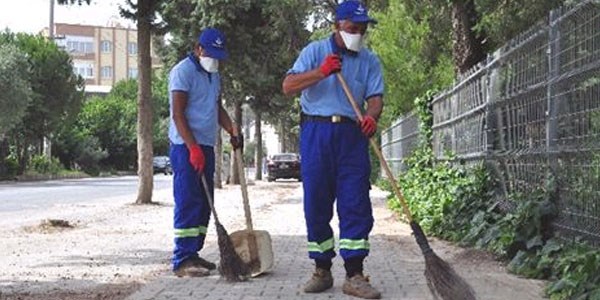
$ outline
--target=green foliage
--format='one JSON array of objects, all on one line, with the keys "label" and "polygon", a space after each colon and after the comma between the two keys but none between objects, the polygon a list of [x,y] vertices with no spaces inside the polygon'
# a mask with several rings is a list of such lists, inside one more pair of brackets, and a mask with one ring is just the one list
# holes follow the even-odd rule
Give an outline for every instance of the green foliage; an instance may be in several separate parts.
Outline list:
[{"label": "green foliage", "polygon": [[[83,169],[87,174],[96,175],[103,169],[129,170],[135,167],[137,163],[137,135],[136,131],[138,86],[136,81],[131,79],[117,82],[111,91],[105,98],[99,97],[94,97],[86,101],[74,125],[67,124],[60,129],[56,136],[54,146],[54,152],[66,166]],[[162,73],[157,72],[153,75],[152,96],[154,115],[156,120],[153,124],[153,150],[155,154],[167,155],[169,146],[168,132],[169,120],[169,109],[166,78]]]},{"label": "green foliage", "polygon": [[26,55],[20,52],[16,46],[9,44],[4,44],[0,43],[0,107],[3,107],[0,111],[0,139],[3,139],[4,135],[14,128],[20,125],[22,119],[25,114],[32,95],[29,79],[29,67]]},{"label": "green foliage", "polygon": [[[19,57],[19,63],[15,64],[14,58],[2,57],[0,64],[0,68],[11,67],[5,71],[0,71],[0,82],[7,78],[14,80],[8,90],[0,83],[0,103],[3,108],[0,114],[0,144],[4,140],[9,141],[9,147],[19,163],[19,172],[23,172],[30,155],[40,144],[43,137],[53,138],[60,127],[67,126],[72,123],[80,109],[83,98],[83,80],[73,73],[70,56],[54,43],[39,35],[15,34],[5,31],[0,34],[0,44],[3,49],[14,48]],[[6,149],[0,149],[0,161],[4,160],[7,155]],[[6,168],[0,163],[0,173],[4,172]],[[13,103],[8,102],[11,97],[15,97]],[[10,114],[4,117],[4,113]]]},{"label": "green foliage", "polygon": [[[573,244],[564,244],[554,238],[550,223],[557,215],[557,208],[551,200],[554,189],[550,179],[547,188],[521,193],[511,193],[506,200],[496,199],[494,191],[495,183],[483,164],[467,168],[444,161],[436,161],[430,146],[431,132],[431,114],[428,103],[431,95],[416,99],[417,114],[421,122],[420,133],[424,138],[419,148],[407,161],[409,168],[399,181],[413,216],[427,233],[465,245],[487,250],[509,261],[509,270],[517,274],[529,277],[551,280],[545,292],[552,299],[600,299],[600,251],[590,247],[578,239]],[[590,187],[575,186],[574,193],[588,198]],[[500,209],[501,201],[509,201],[517,206],[508,212]],[[391,208],[401,211],[397,198],[390,198],[388,202]],[[586,176],[595,177],[599,172],[593,167]]]},{"label": "green foliage", "polygon": [[32,157],[27,168],[40,174],[51,174],[55,175],[64,169],[64,168],[58,159],[54,157],[50,158],[43,155],[37,155]]},{"label": "green foliage", "polygon": [[545,20],[550,10],[554,9],[565,3],[565,0],[518,0],[514,1],[475,0],[477,10],[481,16],[480,21],[474,28],[474,30],[489,37],[490,49],[496,49],[516,36],[521,32],[526,30],[539,21]]},{"label": "green foliage", "polygon": [[54,145],[53,151],[64,165],[72,169],[81,169],[86,173],[94,176],[98,175],[101,169],[100,161],[108,157],[107,151],[102,149],[99,139],[84,128],[76,124],[76,126],[69,126],[60,130],[56,137]]},{"label": "green foliage", "polygon": [[434,157],[433,153],[429,147],[423,147],[416,151],[406,162],[409,169],[401,178],[399,183],[403,190],[409,206],[414,218],[422,227],[428,233],[433,233],[443,229],[444,212],[448,211],[456,198],[457,191],[467,186],[470,182],[469,177],[459,170],[450,166],[448,162],[440,163],[434,163]]},{"label": "green foliage", "polygon": [[434,89],[444,87],[452,82],[453,70],[449,54],[441,54],[434,60],[430,59],[427,52],[431,30],[430,25],[427,21],[427,15],[417,20],[411,16],[405,5],[399,1],[391,1],[386,9],[372,14],[380,22],[368,32],[368,44],[380,58],[383,69],[386,89],[385,98],[386,105],[381,123],[388,124],[398,116],[413,109],[413,100],[417,97],[424,94],[428,89]]},{"label": "green foliage", "polygon": [[30,82],[33,93],[33,97],[23,121],[23,127],[19,129],[32,139],[51,135],[62,123],[72,122],[79,111],[83,100],[83,79],[73,72],[71,57],[53,42],[43,37],[25,34],[16,34],[13,43],[18,46],[21,51],[27,54],[31,72]]},{"label": "green foliage", "polygon": [[4,172],[0,174],[0,179],[12,179],[16,176],[18,175],[19,168],[19,164],[15,156],[9,156],[5,158],[3,158],[3,162],[1,163],[4,167]]},{"label": "green foliage", "polygon": [[86,102],[78,119],[77,126],[84,132],[97,138],[100,144],[101,148],[107,151],[108,155],[102,162],[103,166],[114,168],[118,170],[128,170],[133,169],[137,155],[136,131],[137,107],[135,100],[129,99],[123,99],[110,95],[105,98],[93,98]]}]

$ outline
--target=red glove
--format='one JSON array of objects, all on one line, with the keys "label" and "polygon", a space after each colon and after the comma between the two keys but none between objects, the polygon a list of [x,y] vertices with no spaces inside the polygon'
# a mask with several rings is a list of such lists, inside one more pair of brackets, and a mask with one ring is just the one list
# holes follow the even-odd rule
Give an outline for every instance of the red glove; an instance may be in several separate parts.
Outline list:
[{"label": "red glove", "polygon": [[195,171],[202,172],[205,164],[205,158],[201,148],[199,145],[194,145],[189,148],[189,161]]},{"label": "red glove", "polygon": [[324,60],[320,67],[320,72],[326,77],[334,73],[341,71],[341,62],[340,57],[336,54],[329,54]]},{"label": "red glove", "polygon": [[377,129],[377,122],[372,116],[366,115],[365,115],[362,120],[360,125],[363,133],[364,134],[368,137],[372,137],[375,133]]}]

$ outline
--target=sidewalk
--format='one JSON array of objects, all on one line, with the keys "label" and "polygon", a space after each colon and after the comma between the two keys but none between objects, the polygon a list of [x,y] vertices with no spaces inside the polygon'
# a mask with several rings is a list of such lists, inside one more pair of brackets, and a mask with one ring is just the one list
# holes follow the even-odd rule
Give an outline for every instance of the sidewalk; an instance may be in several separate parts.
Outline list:
[{"label": "sidewalk", "polygon": [[[300,288],[308,278],[314,268],[306,253],[305,225],[303,216],[301,188],[290,188],[289,192],[279,199],[260,199],[263,205],[253,211],[254,223],[256,229],[269,231],[273,240],[273,249],[275,253],[275,264],[272,272],[246,282],[233,284],[221,280],[216,270],[211,276],[202,278],[177,278],[170,273],[162,275],[157,279],[148,283],[126,299],[132,300],[155,299],[205,299],[228,300],[277,299],[357,299],[343,294],[341,288],[344,278],[344,270],[342,260],[338,255],[334,261],[333,271],[335,280],[333,288],[321,294],[304,294]],[[370,275],[373,285],[381,291],[383,299],[403,299],[420,300],[433,299],[428,290],[423,273],[424,261],[407,225],[399,222],[387,208],[385,202],[385,195],[381,190],[374,189],[371,194],[374,207],[375,225],[371,237],[371,253],[365,263],[365,272]],[[440,241],[432,240],[431,245],[438,255],[447,261],[474,287],[479,299],[516,300],[542,299],[543,282],[519,278],[506,273],[505,268],[487,255],[474,250],[462,249]],[[218,249],[213,239],[200,254],[212,261],[218,261]],[[241,229],[242,219],[235,227],[230,224],[225,225],[229,232]],[[331,223],[337,235],[337,215]],[[212,225],[208,235],[215,235]]]}]

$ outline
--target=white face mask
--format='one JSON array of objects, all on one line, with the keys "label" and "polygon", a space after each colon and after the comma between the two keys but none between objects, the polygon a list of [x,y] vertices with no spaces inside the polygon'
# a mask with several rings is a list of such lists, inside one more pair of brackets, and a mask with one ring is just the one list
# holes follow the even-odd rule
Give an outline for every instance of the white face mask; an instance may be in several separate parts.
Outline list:
[{"label": "white face mask", "polygon": [[199,58],[199,62],[201,65],[207,72],[214,73],[218,71],[219,61],[216,59],[210,57],[200,56]]},{"label": "white face mask", "polygon": [[342,38],[347,49],[352,51],[359,52],[363,45],[363,36],[360,34],[354,34],[348,33],[344,31],[339,31]]}]

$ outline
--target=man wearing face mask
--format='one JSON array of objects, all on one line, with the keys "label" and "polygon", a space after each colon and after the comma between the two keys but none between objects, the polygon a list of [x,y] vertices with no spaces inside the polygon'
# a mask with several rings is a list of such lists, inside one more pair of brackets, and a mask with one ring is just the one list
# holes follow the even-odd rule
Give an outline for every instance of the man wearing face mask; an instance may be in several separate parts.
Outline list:
[{"label": "man wearing face mask", "polygon": [[213,176],[215,167],[215,154],[213,149],[217,136],[217,125],[223,127],[231,136],[231,143],[234,149],[243,147],[243,138],[220,103],[220,77],[218,71],[219,61],[226,58],[225,37],[221,32],[213,28],[203,30],[192,52],[172,69],[169,74],[170,116],[169,136],[171,143],[170,158],[174,174],[173,187],[175,204],[174,217],[175,248],[172,260],[173,272],[180,277],[196,277],[209,275],[209,271],[216,268],[215,264],[205,260],[198,255],[203,246],[211,211],[207,201],[206,192],[200,180],[200,174],[204,174],[210,189],[209,193],[214,194]]},{"label": "man wearing face mask", "polygon": [[[307,228],[309,257],[315,261],[316,270],[304,287],[306,293],[323,292],[334,285],[331,271],[332,259],[336,256],[334,235],[330,223],[333,216],[333,206],[336,199],[340,230],[339,251],[344,261],[346,276],[342,289],[346,294],[368,299],[378,299],[382,296],[369,282],[368,278],[363,273],[363,262],[369,253],[369,234],[374,223],[369,195],[370,186],[369,177],[371,169],[368,150],[369,139],[376,132],[377,122],[382,110],[384,89],[380,62],[376,55],[363,47],[363,40],[369,23],[377,23],[368,14],[367,9],[358,1],[345,1],[336,8],[335,32],[328,38],[313,42],[304,48],[283,81],[283,90],[286,96],[301,92],[301,123],[300,146],[304,195],[304,211]],[[342,88],[334,73],[341,72],[360,107],[366,106],[363,122],[359,122]]]}]

